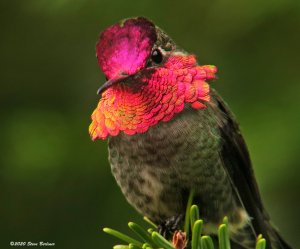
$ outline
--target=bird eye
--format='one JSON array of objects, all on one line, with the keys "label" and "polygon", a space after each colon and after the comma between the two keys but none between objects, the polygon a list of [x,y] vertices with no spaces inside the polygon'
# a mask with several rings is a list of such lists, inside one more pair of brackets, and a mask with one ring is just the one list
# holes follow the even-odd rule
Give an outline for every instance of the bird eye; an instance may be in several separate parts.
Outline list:
[{"label": "bird eye", "polygon": [[152,51],[151,58],[154,63],[159,64],[162,62],[163,58],[163,56],[159,49],[156,49]]}]

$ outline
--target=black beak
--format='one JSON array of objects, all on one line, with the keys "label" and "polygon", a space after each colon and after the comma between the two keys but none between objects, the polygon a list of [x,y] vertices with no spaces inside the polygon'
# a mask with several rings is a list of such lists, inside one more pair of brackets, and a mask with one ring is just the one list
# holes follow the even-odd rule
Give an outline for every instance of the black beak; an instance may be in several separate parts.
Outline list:
[{"label": "black beak", "polygon": [[97,90],[97,94],[100,95],[107,89],[113,85],[124,80],[130,76],[126,75],[123,75],[125,76],[119,76],[121,77],[111,79],[107,81]]}]

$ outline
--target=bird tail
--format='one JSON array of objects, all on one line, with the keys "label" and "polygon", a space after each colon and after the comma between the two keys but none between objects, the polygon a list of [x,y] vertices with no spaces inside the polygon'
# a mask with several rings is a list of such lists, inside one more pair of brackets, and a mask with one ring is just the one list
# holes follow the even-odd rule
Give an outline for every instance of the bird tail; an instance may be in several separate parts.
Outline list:
[{"label": "bird tail", "polygon": [[269,236],[271,241],[272,249],[292,249],[292,248],[283,238],[280,234],[278,230],[273,226],[269,223],[268,222],[268,226]]},{"label": "bird tail", "polygon": [[283,249],[292,249],[292,248],[282,237],[276,230],[275,232],[277,237],[278,247],[278,248]]}]

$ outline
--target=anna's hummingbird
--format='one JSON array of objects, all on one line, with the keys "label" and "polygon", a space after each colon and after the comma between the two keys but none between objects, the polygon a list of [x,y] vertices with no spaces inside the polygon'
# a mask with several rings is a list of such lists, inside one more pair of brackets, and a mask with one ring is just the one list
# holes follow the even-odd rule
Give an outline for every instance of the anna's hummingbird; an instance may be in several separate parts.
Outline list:
[{"label": "anna's hummingbird", "polygon": [[99,65],[108,80],[98,91],[101,96],[99,103],[92,115],[92,122],[89,129],[92,139],[108,139],[109,159],[113,175],[129,203],[142,214],[161,224],[165,221],[184,214],[188,194],[192,188],[195,192],[194,202],[200,207],[201,217],[205,220],[204,233],[214,236],[224,216],[229,217],[232,248],[254,248],[256,237],[261,233],[267,240],[267,247],[277,249],[290,248],[270,223],[269,218],[263,206],[247,149],[234,116],[215,90],[211,89],[207,81],[215,79],[216,67],[209,65],[198,65],[195,56],[178,47],[167,34],[144,17],[123,20],[119,23],[109,27],[102,33],[96,47],[96,52]]}]

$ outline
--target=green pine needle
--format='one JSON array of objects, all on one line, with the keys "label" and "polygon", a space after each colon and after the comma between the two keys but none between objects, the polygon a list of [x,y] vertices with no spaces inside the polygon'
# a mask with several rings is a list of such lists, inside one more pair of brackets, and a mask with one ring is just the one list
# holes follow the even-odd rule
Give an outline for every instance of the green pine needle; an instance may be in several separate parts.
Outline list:
[{"label": "green pine needle", "polygon": [[148,243],[144,243],[142,247],[142,249],[153,249]]},{"label": "green pine needle", "polygon": [[192,233],[192,249],[197,249],[201,248],[200,238],[201,236],[201,232],[203,224],[203,221],[201,220],[196,220],[194,223]]},{"label": "green pine needle", "polygon": [[226,224],[221,224],[219,227],[218,231],[219,245],[219,249],[230,249],[230,242],[228,232],[228,228]]},{"label": "green pine needle", "polygon": [[142,247],[142,243],[122,233],[112,229],[108,228],[103,228],[103,230],[104,232],[116,237],[128,243],[131,243],[136,245],[140,247]]},{"label": "green pine needle", "polygon": [[186,237],[189,238],[189,232],[190,228],[189,230],[190,216],[190,210],[191,208],[194,195],[194,191],[193,188],[190,192],[187,204],[185,216],[185,221],[184,230],[186,234]]},{"label": "green pine needle", "polygon": [[157,232],[153,232],[152,235],[153,242],[154,240],[156,244],[165,249],[175,249],[174,246],[161,235]]},{"label": "green pine needle", "polygon": [[157,229],[157,225],[147,217],[145,216],[143,217],[144,221],[145,221],[155,229]]},{"label": "green pine needle", "polygon": [[156,246],[153,242],[153,241],[149,233],[143,228],[139,225],[133,222],[129,222],[128,225],[131,230],[144,241],[150,245],[152,246]]},{"label": "green pine needle", "polygon": [[[116,245],[112,248],[115,249],[130,249],[130,246],[126,245]],[[137,248],[138,248],[138,247],[137,246]]]},{"label": "green pine needle", "polygon": [[201,248],[204,249],[214,249],[214,245],[212,240],[210,236],[202,236],[201,239]]},{"label": "green pine needle", "polygon": [[141,248],[137,246],[134,244],[130,243],[129,245],[129,249],[139,249]]},{"label": "green pine needle", "polygon": [[262,238],[260,238],[259,240],[258,238],[256,245],[256,249],[265,249],[266,247],[266,240]]},{"label": "green pine needle", "polygon": [[192,205],[190,209],[190,217],[191,229],[193,229],[195,221],[198,220],[199,220],[199,209],[197,205]]}]

